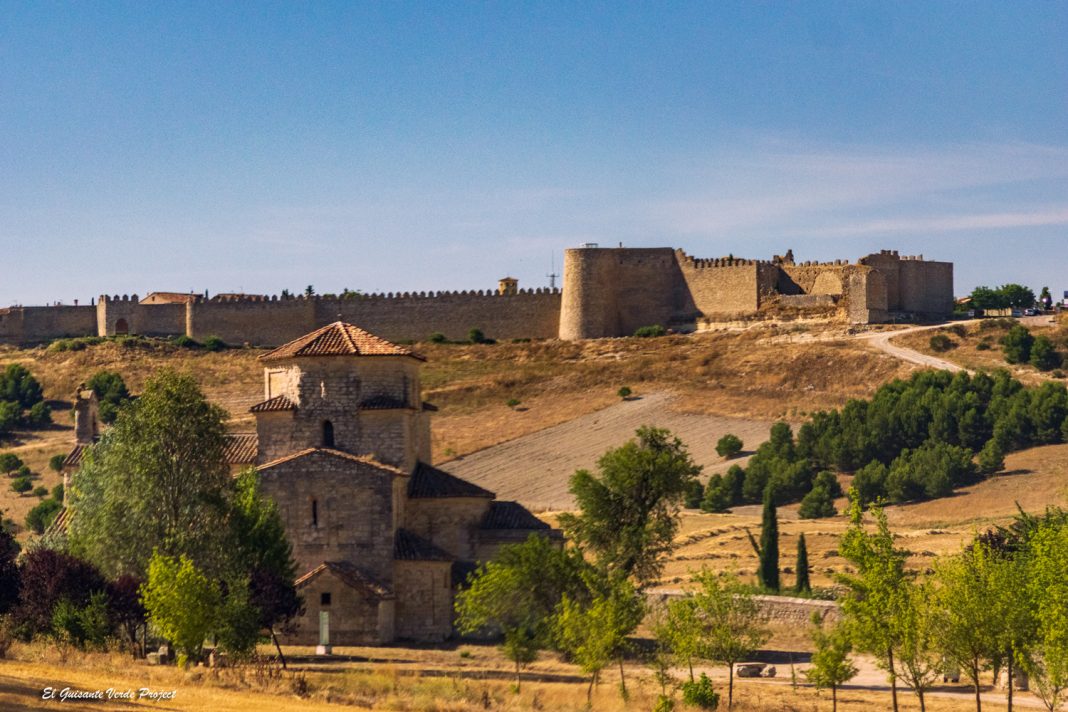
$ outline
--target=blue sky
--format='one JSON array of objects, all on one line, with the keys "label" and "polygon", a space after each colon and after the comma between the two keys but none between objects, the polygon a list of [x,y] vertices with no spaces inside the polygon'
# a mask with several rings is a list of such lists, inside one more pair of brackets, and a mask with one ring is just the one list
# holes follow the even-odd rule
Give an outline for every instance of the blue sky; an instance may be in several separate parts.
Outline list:
[{"label": "blue sky", "polygon": [[277,292],[313,284],[319,292],[490,288],[507,273],[525,286],[543,286],[564,248],[582,243],[680,247],[697,256],[769,256],[792,247],[798,259],[854,258],[885,247],[955,262],[958,294],[979,283],[1017,282],[1068,289],[1068,3],[671,3],[12,3],[0,4],[0,306],[162,290]]}]

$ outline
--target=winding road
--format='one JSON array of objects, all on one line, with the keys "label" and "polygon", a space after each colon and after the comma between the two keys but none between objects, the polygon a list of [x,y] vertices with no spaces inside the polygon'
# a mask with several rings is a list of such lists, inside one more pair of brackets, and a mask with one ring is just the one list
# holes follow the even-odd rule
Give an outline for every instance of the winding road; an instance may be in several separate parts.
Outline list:
[{"label": "winding road", "polygon": [[855,338],[867,340],[874,347],[900,360],[922,366],[955,372],[964,371],[969,371],[955,363],[908,348],[891,343],[892,339],[906,334],[940,328],[947,324],[930,325],[906,328],[902,330],[859,335]]}]

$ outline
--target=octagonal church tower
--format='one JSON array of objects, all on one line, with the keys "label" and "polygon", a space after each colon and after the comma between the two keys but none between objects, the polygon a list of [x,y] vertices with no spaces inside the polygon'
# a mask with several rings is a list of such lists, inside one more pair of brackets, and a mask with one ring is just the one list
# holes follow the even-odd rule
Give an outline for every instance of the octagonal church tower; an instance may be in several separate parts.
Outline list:
[{"label": "octagonal church tower", "polygon": [[424,359],[409,348],[388,342],[348,323],[335,322],[261,356],[264,367],[264,400],[251,408],[257,423],[257,465],[263,491],[277,502],[300,574],[296,584],[305,601],[305,612],[287,643],[324,646],[382,643],[397,639],[442,640],[452,635],[453,592],[478,560],[490,558],[501,544],[522,540],[535,532],[559,538],[559,534],[514,502],[495,502],[493,493],[430,465],[429,405],[422,401],[418,370]]}]

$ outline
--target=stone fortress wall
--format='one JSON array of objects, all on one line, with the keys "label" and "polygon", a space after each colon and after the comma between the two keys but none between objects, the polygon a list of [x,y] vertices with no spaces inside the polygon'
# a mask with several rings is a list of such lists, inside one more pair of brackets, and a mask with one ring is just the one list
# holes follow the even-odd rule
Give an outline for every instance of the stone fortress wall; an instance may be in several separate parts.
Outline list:
[{"label": "stone fortress wall", "polygon": [[503,279],[499,290],[373,294],[350,297],[223,295],[210,299],[200,295],[170,295],[171,299],[103,296],[95,304],[78,306],[13,307],[0,310],[0,343],[38,344],[57,338],[128,333],[155,336],[187,335],[198,340],[214,335],[233,345],[276,346],[336,320],[344,320],[394,341],[423,340],[438,331],[451,340],[466,340],[468,329],[477,328],[493,339],[536,338],[579,339],[630,335],[641,326],[656,324],[687,331],[706,323],[756,315],[770,305],[813,310],[854,323],[879,323],[898,315],[926,318],[948,317],[953,305],[953,263],[930,261],[885,250],[850,263],[844,260],[824,263],[794,262],[792,253],[769,260],[727,258],[699,259],[673,248],[602,248],[592,245],[565,251],[562,289],[516,289],[514,281]]}]

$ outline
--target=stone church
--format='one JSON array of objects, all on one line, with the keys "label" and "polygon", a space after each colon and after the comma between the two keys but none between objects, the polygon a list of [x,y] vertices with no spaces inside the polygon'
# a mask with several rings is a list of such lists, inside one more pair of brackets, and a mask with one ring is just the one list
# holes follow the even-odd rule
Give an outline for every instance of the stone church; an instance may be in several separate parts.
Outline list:
[{"label": "stone church", "polygon": [[[293,634],[282,639],[289,644],[328,646],[386,643],[396,640],[441,641],[453,635],[453,595],[479,561],[491,559],[501,545],[523,541],[532,533],[560,539],[560,535],[516,502],[497,501],[493,493],[430,465],[430,414],[435,408],[421,399],[420,366],[424,359],[409,348],[386,341],[348,323],[335,322],[262,355],[264,367],[264,400],[250,409],[256,418],[256,432],[229,436],[228,458],[235,471],[252,464],[260,472],[262,491],[275,499],[288,534],[299,573],[296,584],[306,606]],[[80,393],[75,405],[77,443],[66,463],[68,470],[76,469],[84,449],[96,435],[92,393]]]}]

